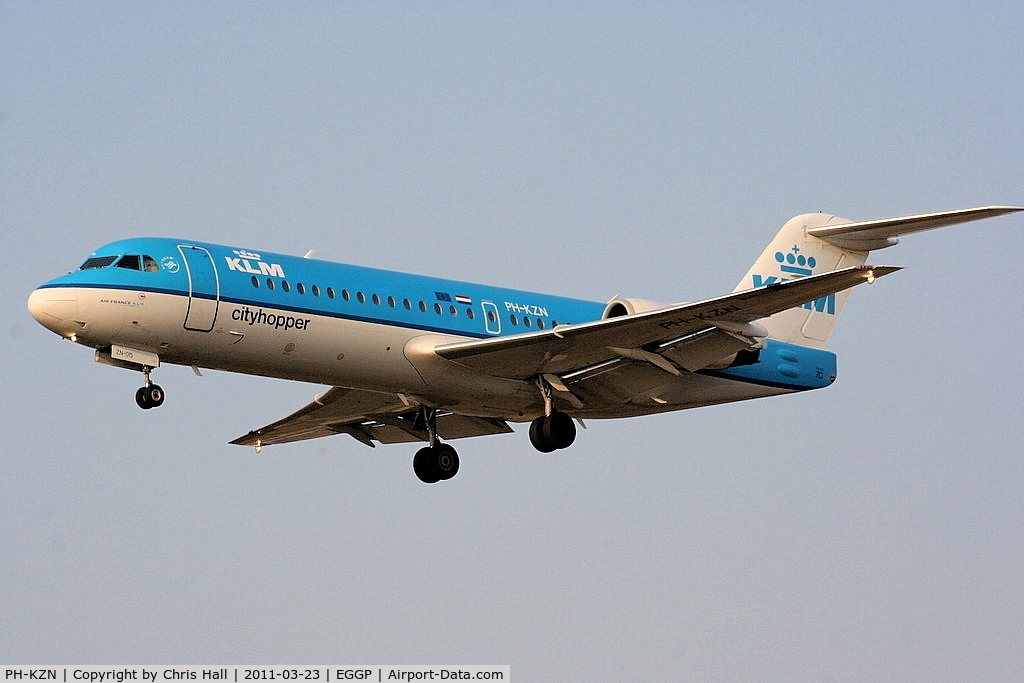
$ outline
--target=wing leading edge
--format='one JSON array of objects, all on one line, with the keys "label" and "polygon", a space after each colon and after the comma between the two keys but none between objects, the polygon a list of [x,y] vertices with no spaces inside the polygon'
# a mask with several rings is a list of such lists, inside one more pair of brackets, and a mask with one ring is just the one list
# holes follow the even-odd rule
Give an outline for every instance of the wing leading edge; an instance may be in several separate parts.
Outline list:
[{"label": "wing leading edge", "polygon": [[[333,387],[315,400],[289,416],[233,440],[230,444],[260,447],[341,434],[346,434],[371,447],[375,447],[374,440],[385,444],[422,441],[427,440],[427,434],[415,421],[414,416],[419,407],[408,398],[397,394]],[[437,416],[437,434],[446,440],[511,432],[511,428],[502,420],[443,413]]]}]

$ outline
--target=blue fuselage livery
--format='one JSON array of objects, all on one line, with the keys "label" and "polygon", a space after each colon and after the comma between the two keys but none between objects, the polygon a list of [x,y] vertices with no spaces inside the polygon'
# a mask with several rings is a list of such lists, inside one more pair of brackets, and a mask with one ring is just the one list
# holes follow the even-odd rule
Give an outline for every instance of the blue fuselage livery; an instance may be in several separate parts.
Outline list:
[{"label": "blue fuselage livery", "polygon": [[164,362],[329,385],[330,389],[293,414],[232,441],[257,447],[344,433],[367,445],[423,441],[413,463],[417,476],[428,484],[453,477],[459,466],[458,453],[443,440],[510,432],[509,422],[529,422],[532,445],[544,452],[569,447],[581,420],[635,416],[827,387],[836,379],[836,357],[824,344],[853,286],[892,273],[896,268],[865,265],[868,249],[894,245],[896,235],[1016,211],[1012,206],[984,208],[855,224],[819,214],[806,214],[788,222],[731,294],[695,303],[665,304],[639,299],[617,299],[604,303],[272,253],[251,248],[164,238],[130,238],[100,247],[77,270],[41,285],[30,297],[28,308],[37,321],[60,336],[94,349],[98,362],[141,371],[146,382],[135,394],[140,408],[154,408],[165,400],[162,390],[149,375]]},{"label": "blue fuselage livery", "polygon": [[[519,333],[600,318],[604,304],[343,264],[197,242],[182,242],[160,238],[135,238],[112,243],[96,251],[90,259],[130,254],[151,255],[160,268],[150,271],[116,266],[78,270],[43,286],[48,287],[86,287],[187,296],[217,306],[232,307],[231,320],[274,327],[305,327],[315,316],[398,325],[410,329],[474,337]],[[290,315],[295,324],[284,323]]]}]

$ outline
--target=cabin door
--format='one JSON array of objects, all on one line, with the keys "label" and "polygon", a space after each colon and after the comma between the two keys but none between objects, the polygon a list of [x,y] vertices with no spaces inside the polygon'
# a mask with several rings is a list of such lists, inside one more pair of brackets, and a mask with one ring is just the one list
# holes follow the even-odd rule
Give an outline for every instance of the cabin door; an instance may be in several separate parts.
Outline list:
[{"label": "cabin door", "polygon": [[184,260],[189,281],[189,301],[184,323],[184,329],[205,332],[213,330],[219,305],[219,279],[212,256],[207,249],[189,245],[179,245],[178,248]]}]

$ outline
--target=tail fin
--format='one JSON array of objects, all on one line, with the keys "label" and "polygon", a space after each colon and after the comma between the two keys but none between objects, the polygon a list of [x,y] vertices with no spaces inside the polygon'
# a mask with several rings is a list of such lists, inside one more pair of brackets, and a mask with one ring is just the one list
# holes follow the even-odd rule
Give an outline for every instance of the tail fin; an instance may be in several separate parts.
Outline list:
[{"label": "tail fin", "polygon": [[[827,214],[817,213],[804,214],[788,220],[734,290],[739,291],[866,263],[869,251],[896,245],[900,235],[991,217],[1024,210],[1017,207],[981,207],[970,209],[862,222],[853,222]],[[846,290],[774,315],[759,322],[768,330],[771,338],[800,345],[823,348],[850,293]]]}]

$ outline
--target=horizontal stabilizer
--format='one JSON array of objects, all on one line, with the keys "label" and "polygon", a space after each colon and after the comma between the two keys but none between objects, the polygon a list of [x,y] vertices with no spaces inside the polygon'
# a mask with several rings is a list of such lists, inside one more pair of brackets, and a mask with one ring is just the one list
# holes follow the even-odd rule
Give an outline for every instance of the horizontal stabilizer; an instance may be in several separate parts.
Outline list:
[{"label": "horizontal stabilizer", "polygon": [[871,251],[895,245],[898,237],[903,235],[1007,214],[1024,210],[1020,207],[1000,206],[990,206],[959,210],[893,218],[809,228],[807,234],[825,240],[842,248],[858,251]]}]

